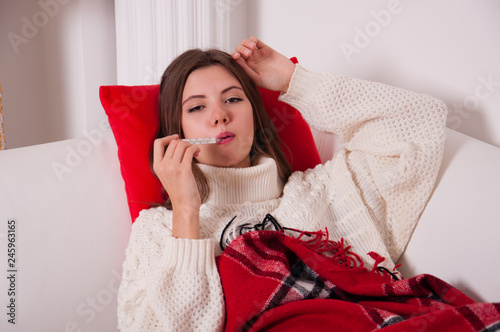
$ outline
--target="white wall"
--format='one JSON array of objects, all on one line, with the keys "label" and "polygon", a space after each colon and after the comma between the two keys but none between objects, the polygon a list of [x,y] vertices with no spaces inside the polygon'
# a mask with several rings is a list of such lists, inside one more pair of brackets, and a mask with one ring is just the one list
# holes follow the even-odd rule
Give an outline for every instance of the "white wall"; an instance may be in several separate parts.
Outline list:
[{"label": "white wall", "polygon": [[[445,101],[449,108],[449,127],[500,147],[500,45],[497,32],[500,28],[500,2],[493,0],[360,0],[354,1],[328,0],[220,0],[230,5],[230,51],[242,39],[251,35],[256,35],[287,56],[297,56],[302,64],[313,70],[335,72],[386,83],[433,95]],[[7,147],[11,148],[82,136],[88,130],[99,128],[99,124],[105,117],[98,99],[98,86],[116,83],[116,58],[114,12],[114,0],[25,0],[9,1],[1,0],[0,6],[0,79],[4,95],[4,110]],[[18,53],[6,36],[13,32],[27,41],[17,45]],[[26,22],[36,23],[35,18],[40,20],[36,32],[26,36]],[[48,19],[44,23],[43,12]]]},{"label": "white wall", "polygon": [[500,41],[498,33],[500,29],[500,2],[493,0],[361,0],[353,1],[331,0],[252,0],[242,4],[248,8],[246,35],[256,35],[276,49],[288,56],[296,56],[303,65],[313,70],[334,72],[382,82],[433,95],[447,103],[449,109],[448,126],[454,129],[500,147]]},{"label": "white wall", "polygon": [[116,84],[116,63],[114,13],[114,2],[107,0],[27,0],[7,1],[1,0],[0,5],[0,79],[2,85],[7,149],[83,136],[86,132],[99,127],[99,123],[105,118],[98,96],[98,87],[102,84]]}]

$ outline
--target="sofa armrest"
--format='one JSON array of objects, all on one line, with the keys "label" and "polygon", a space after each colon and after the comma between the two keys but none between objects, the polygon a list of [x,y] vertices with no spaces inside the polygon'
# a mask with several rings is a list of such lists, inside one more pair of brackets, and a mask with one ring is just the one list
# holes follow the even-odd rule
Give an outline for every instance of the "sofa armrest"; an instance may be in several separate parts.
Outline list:
[{"label": "sofa armrest", "polygon": [[500,254],[500,202],[499,198],[500,186],[500,148],[488,144],[447,128],[447,138],[444,157],[435,189],[422,215],[404,254],[399,261],[402,265],[399,270],[405,278],[424,273],[432,274],[448,282],[462,291],[476,301],[496,302],[500,300],[500,287],[498,280],[500,269],[496,255]]},{"label": "sofa armrest", "polygon": [[[14,299],[16,307],[16,326],[19,331],[117,331],[116,296],[121,279],[122,267],[131,224],[123,183],[120,173],[115,140],[110,133],[98,133],[88,137],[4,151],[0,151],[0,235],[2,239],[2,271],[15,270],[15,295],[8,297]],[[6,244],[9,220],[15,220],[15,265],[11,268],[7,266]],[[5,293],[10,286],[10,280],[2,277],[0,289]],[[12,327],[5,318],[0,321],[0,330],[5,331]]]}]

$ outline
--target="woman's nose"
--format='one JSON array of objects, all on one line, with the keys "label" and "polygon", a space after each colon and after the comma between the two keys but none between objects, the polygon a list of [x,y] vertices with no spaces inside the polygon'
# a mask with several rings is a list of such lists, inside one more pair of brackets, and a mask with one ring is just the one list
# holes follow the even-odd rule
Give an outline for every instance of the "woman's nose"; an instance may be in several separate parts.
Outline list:
[{"label": "woman's nose", "polygon": [[212,123],[215,125],[221,124],[225,124],[229,122],[229,117],[222,107],[218,107],[212,112],[213,116]]},{"label": "woman's nose", "polygon": [[227,123],[228,120],[227,117],[223,117],[220,119],[216,119],[215,122],[216,125],[220,123],[225,123],[223,124]]}]

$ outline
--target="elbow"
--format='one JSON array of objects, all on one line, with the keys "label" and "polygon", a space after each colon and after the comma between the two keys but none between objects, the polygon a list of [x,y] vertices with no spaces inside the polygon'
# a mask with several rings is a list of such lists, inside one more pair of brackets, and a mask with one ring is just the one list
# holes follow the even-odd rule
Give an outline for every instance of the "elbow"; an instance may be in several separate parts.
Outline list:
[{"label": "elbow", "polygon": [[428,127],[424,130],[426,138],[424,140],[428,144],[435,146],[430,150],[436,150],[440,151],[444,148],[445,136],[445,131],[447,123],[447,117],[448,109],[446,104],[442,101],[431,97],[431,100],[425,112],[428,118],[426,127]]},{"label": "elbow", "polygon": [[448,112],[448,110],[447,106],[443,101],[439,100],[437,100],[437,108],[439,115],[440,113],[443,120],[444,126],[446,126],[446,120]]}]

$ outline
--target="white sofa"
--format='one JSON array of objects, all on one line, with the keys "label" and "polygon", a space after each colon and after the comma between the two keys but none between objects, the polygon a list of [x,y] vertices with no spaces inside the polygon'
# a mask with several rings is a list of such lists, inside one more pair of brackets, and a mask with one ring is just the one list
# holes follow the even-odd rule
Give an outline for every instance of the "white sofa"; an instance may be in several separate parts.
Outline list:
[{"label": "white sofa", "polygon": [[[0,331],[116,331],[116,299],[131,223],[117,157],[117,149],[112,133],[97,130],[87,137],[0,152],[0,208],[1,266],[3,275],[0,284],[3,311],[0,326]],[[445,154],[437,185],[403,257],[401,270],[406,278],[421,273],[430,273],[450,282],[477,301],[500,302],[500,267],[497,256],[500,252],[500,202],[498,195],[500,188],[500,149],[454,131],[448,130]],[[15,266],[9,267],[7,244],[14,236],[7,236],[11,220],[15,220]],[[15,325],[8,322],[10,309],[5,306],[15,299]],[[4,276],[15,276],[14,285]],[[15,297],[8,295],[8,289],[15,290]]]}]

